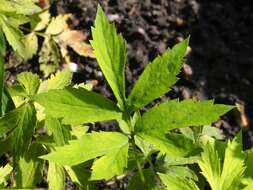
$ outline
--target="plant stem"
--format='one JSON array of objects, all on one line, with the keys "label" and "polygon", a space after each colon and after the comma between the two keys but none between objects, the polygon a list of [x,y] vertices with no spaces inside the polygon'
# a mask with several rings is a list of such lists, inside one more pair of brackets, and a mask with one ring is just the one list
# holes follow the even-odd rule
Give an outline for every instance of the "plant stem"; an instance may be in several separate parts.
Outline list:
[{"label": "plant stem", "polygon": [[133,127],[131,123],[131,117],[128,111],[126,111],[125,114],[125,119],[124,119],[128,126],[131,132],[130,143],[132,144],[133,148],[134,155],[137,166],[138,171],[140,174],[141,180],[144,184],[145,183],[145,179],[142,169],[141,165],[138,159],[137,152],[138,151],[135,144],[134,137],[134,132]]},{"label": "plant stem", "polygon": [[142,168],[137,156],[136,152],[138,151],[135,144],[133,135],[131,138],[131,144],[133,145],[134,155],[136,162],[138,171],[140,174],[141,180],[144,184],[145,182],[145,178],[143,173]]}]

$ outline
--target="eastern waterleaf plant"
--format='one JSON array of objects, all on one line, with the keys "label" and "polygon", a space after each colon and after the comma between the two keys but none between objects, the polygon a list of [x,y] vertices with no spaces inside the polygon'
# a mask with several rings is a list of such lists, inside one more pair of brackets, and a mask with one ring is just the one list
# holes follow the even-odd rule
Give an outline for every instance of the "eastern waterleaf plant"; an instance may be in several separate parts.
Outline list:
[{"label": "eastern waterleaf plant", "polygon": [[[98,7],[95,24],[92,30],[92,39],[91,44],[100,67],[115,96],[115,102],[91,90],[89,84],[71,86],[71,71],[63,70],[42,83],[37,75],[27,72],[22,73],[17,76],[18,83],[8,88],[16,108],[5,111],[0,119],[0,155],[7,153],[14,159],[0,169],[0,187],[11,186],[15,188],[21,188],[32,189],[41,181],[45,164],[48,164],[47,178],[49,189],[58,190],[64,189],[65,176],[66,172],[75,184],[81,189],[96,189],[96,180],[109,180],[116,176],[124,175],[129,176],[128,189],[132,190],[141,189],[150,190],[161,189],[184,190],[203,189],[208,183],[213,190],[243,189],[248,190],[253,187],[253,176],[251,170],[253,158],[251,150],[243,153],[240,134],[232,141],[219,141],[213,137],[221,137],[219,130],[208,126],[222,115],[234,108],[234,106],[214,104],[213,100],[202,101],[192,100],[172,100],[160,103],[142,114],[140,113],[141,109],[169,91],[170,87],[178,80],[177,76],[181,69],[189,42],[188,38],[163,53],[148,64],[128,96],[126,96],[125,89],[126,44],[122,36],[116,32],[115,26],[110,23],[100,7]],[[112,120],[116,120],[121,131],[92,131],[84,124]],[[8,183],[8,176],[14,173],[14,180]],[[2,52],[3,41],[1,37],[0,51]],[[5,93],[2,86],[1,94]],[[179,129],[179,133],[172,130]],[[3,65],[3,58],[0,62]],[[2,102],[2,111],[4,106]]]}]

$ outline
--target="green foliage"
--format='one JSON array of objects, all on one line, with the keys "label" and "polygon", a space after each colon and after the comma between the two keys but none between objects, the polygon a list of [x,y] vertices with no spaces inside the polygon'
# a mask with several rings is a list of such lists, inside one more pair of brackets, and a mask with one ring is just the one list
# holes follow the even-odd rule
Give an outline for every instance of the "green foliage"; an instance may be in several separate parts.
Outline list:
[{"label": "green foliage", "polygon": [[93,39],[91,42],[95,55],[100,67],[101,68],[106,79],[110,85],[114,93],[114,94],[118,101],[120,106],[123,108],[125,101],[125,78],[124,74],[126,58],[126,45],[124,40],[120,34],[117,34],[115,26],[112,23],[111,25],[103,12],[101,7],[99,5],[97,12],[94,28],[92,28],[92,35]]},{"label": "green foliage", "polygon": [[[182,66],[189,41],[189,37],[153,60],[145,69],[127,98],[125,94],[125,82],[126,44],[122,36],[116,32],[115,25],[110,23],[99,6],[94,26],[92,30],[92,46],[99,65],[115,96],[117,103],[93,91],[86,84],[71,85],[72,73],[67,69],[50,76],[47,80],[41,81],[38,75],[27,72],[22,73],[17,76],[17,84],[7,88],[3,84],[4,67],[5,41],[1,32],[2,31],[10,45],[26,59],[30,58],[38,51],[37,40],[37,34],[45,37],[40,53],[40,61],[46,75],[55,70],[61,56],[67,58],[66,47],[71,47],[74,51],[85,54],[82,50],[86,48],[83,35],[78,31],[70,30],[67,25],[68,15],[60,15],[52,19],[47,11],[41,12],[33,0],[17,1],[4,1],[0,6],[0,62],[1,66],[0,79],[1,106],[0,129],[0,155],[6,154],[10,160],[8,165],[0,168],[0,188],[33,189],[42,181],[42,171],[47,170],[48,188],[54,190],[65,189],[66,173],[80,189],[96,189],[96,180],[109,180],[117,176],[129,176],[128,190],[140,189],[155,190],[161,189],[200,190],[208,182],[213,190],[250,190],[253,184],[252,165],[253,156],[252,151],[243,152],[240,135],[228,143],[218,140],[223,139],[219,130],[211,127],[212,123],[222,115],[234,108],[234,106],[216,104],[212,101],[182,100],[170,100],[153,107],[142,113],[141,109],[166,93],[177,80],[177,76]],[[119,127],[117,131],[94,131],[93,124],[97,122],[115,120]],[[20,26],[27,22],[31,23],[31,32],[24,37]],[[23,48],[24,44],[35,48]],[[15,177],[9,179],[10,174]],[[24,43],[27,39],[30,43]],[[51,67],[47,67],[52,62]]]},{"label": "green foliage", "polygon": [[92,122],[109,120],[121,118],[121,113],[115,104],[111,101],[96,93],[88,91],[82,88],[71,88],[70,87],[60,90],[51,90],[46,93],[42,93],[34,96],[34,100],[40,104],[45,107],[46,113],[47,114],[57,118],[63,118],[63,123],[68,124],[73,124],[77,125],[86,122]]},{"label": "green foliage", "polygon": [[128,98],[128,103],[130,107],[135,110],[141,108],[155,99],[165,94],[169,89],[179,78],[176,77],[180,70],[182,65],[184,56],[189,42],[189,38],[188,38],[181,43],[176,45],[171,49],[166,50],[162,56],[158,56],[155,60],[146,67],[144,71],[135,85]]},{"label": "green foliage", "polygon": [[146,134],[159,136],[167,132],[172,129],[178,128],[182,128],[190,126],[197,126],[208,125],[212,122],[218,119],[220,115],[222,115],[227,112],[233,108],[233,106],[221,105],[213,104],[213,101],[204,101],[200,102],[193,100],[184,100],[180,102],[177,100],[171,100],[173,101],[166,102],[154,107],[144,114],[142,118],[137,122],[136,126],[136,130],[140,133],[144,133]]},{"label": "green foliage", "polygon": [[[67,22],[70,18],[69,14],[52,17],[51,16],[47,8],[42,9],[37,5],[38,1],[36,0],[1,0],[0,11],[0,31],[3,32],[6,39],[15,52],[21,62],[31,59],[34,55],[38,54],[39,58],[40,68],[44,73],[47,76],[56,71],[59,66],[61,61],[64,60],[68,65],[71,61],[68,55],[68,51],[67,47],[71,47],[78,54],[83,56],[94,57],[92,50],[89,44],[85,43],[86,36],[80,31],[70,29]],[[44,38],[41,47],[37,37]]]},{"label": "green foliage", "polygon": [[[233,141],[229,141],[225,150],[225,156],[220,155],[216,148],[217,144],[214,143],[210,144],[209,142],[204,146],[204,150],[201,155],[201,159],[199,162],[200,169],[202,170],[202,173],[206,178],[213,190],[223,190],[230,189],[239,190],[245,169],[245,155],[242,150],[241,134],[239,134]],[[223,163],[221,161],[221,157],[225,157]]]}]

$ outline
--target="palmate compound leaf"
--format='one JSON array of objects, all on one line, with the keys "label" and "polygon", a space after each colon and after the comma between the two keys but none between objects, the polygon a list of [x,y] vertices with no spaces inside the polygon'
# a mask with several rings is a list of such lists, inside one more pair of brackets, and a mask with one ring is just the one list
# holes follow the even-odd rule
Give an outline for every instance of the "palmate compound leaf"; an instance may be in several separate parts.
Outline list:
[{"label": "palmate compound leaf", "polygon": [[125,77],[124,73],[126,58],[126,44],[124,40],[120,34],[117,34],[115,26],[112,24],[110,24],[101,7],[99,5],[97,12],[95,23],[95,25],[92,29],[92,34],[93,40],[90,42],[94,50],[94,53],[100,67],[113,92],[119,103],[122,108],[124,107],[125,95]]},{"label": "palmate compound leaf", "polygon": [[245,158],[245,155],[242,150],[242,143],[241,132],[233,140],[228,142],[225,152],[224,160],[223,162],[223,167],[220,158],[224,156],[219,154],[217,150],[217,143],[207,143],[204,147],[204,151],[201,156],[202,159],[198,163],[203,175],[204,175],[213,190],[239,190],[240,188],[239,186],[242,180],[243,174],[245,170],[245,166],[244,162]]},{"label": "palmate compound leaf", "polygon": [[90,91],[88,91],[82,88],[74,89],[76,88],[66,87],[68,88],[57,90],[51,90],[46,93],[42,93],[34,96],[34,100],[43,106],[45,109],[46,114],[56,118],[63,118],[63,124],[71,124],[76,125],[87,122],[93,122],[111,120],[121,118],[121,113],[117,106],[113,102],[98,94]]},{"label": "palmate compound leaf", "polygon": [[178,128],[182,128],[192,126],[196,126],[207,125],[217,120],[222,115],[231,110],[235,106],[231,106],[219,104],[213,104],[213,101],[201,101],[201,102],[194,100],[184,100],[180,102],[177,100],[173,100],[161,104],[152,108],[144,114],[142,118],[137,121],[136,127],[136,131],[139,133],[150,135],[160,136],[172,129]]},{"label": "palmate compound leaf", "polygon": [[117,132],[94,132],[83,135],[80,139],[76,140],[69,141],[69,144],[62,147],[56,147],[54,151],[47,155],[41,157],[41,158],[63,165],[73,166],[95,158],[100,157],[98,160],[95,160],[92,167],[93,168],[92,175],[91,179],[95,180],[100,179],[108,179],[116,175],[122,174],[124,169],[127,165],[128,147],[128,137]]},{"label": "palmate compound leaf", "polygon": [[158,56],[152,63],[148,64],[143,73],[142,73],[130,94],[127,101],[130,108],[135,110],[141,108],[149,103],[155,99],[158,98],[167,92],[172,85],[178,80],[177,76],[180,71],[186,51],[189,41],[189,37],[187,39],[176,45],[171,49],[166,50],[162,56]]}]

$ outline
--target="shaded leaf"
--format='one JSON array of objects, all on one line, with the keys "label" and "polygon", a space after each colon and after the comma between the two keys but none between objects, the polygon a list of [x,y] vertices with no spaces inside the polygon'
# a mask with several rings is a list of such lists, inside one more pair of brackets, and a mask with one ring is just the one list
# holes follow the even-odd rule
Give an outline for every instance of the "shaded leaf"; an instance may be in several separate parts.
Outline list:
[{"label": "shaded leaf", "polygon": [[26,60],[30,59],[37,53],[38,49],[38,40],[37,35],[33,32],[31,32],[31,33],[24,36],[22,40],[23,40],[23,44],[25,45],[24,49],[24,53],[22,57]]},{"label": "shaded leaf", "polygon": [[46,152],[42,145],[38,144],[31,144],[30,148],[24,156],[23,158],[22,156],[18,162],[18,169],[16,177],[16,184],[18,188],[31,187],[35,187],[40,180],[42,180],[43,172],[44,160],[37,158],[42,155]]},{"label": "shaded leaf", "polygon": [[91,190],[98,189],[95,187],[95,183],[93,183],[89,181],[90,175],[89,169],[87,169],[87,163],[83,163],[75,166],[64,166],[73,183],[75,184],[82,189],[93,189]]},{"label": "shaded leaf", "polygon": [[136,189],[145,190],[160,190],[160,188],[159,188],[155,174],[151,169],[144,169],[142,170],[144,177],[145,181],[143,182],[141,179],[140,173],[138,172],[135,173],[134,176],[132,176],[128,184],[127,190],[138,190]]},{"label": "shaded leaf", "polygon": [[61,59],[59,49],[55,41],[50,37],[46,37],[44,41],[43,42],[41,49],[39,53],[39,56],[40,70],[44,72],[45,76],[46,77],[57,70],[58,67],[59,69],[59,63]]},{"label": "shaded leaf", "polygon": [[[67,126],[62,125],[58,119],[50,117],[51,116],[46,116],[45,124],[48,129],[49,129],[53,136],[53,138],[56,144],[56,146],[62,146],[67,143],[70,138],[70,131],[67,127]],[[56,165],[55,167],[57,167]]]},{"label": "shaded leaf", "polygon": [[0,119],[0,136],[1,136],[11,131],[15,128],[21,126],[24,118],[23,118],[26,113],[26,112],[30,112],[31,110],[30,106],[26,105],[23,106],[7,113],[3,116]]},{"label": "shaded leaf", "polygon": [[11,123],[11,127],[15,128],[11,134],[13,151],[15,156],[18,157],[24,155],[28,149],[31,142],[34,131],[34,130],[36,123],[36,112],[34,106],[30,104],[25,104],[20,108],[19,112],[20,113],[14,117],[18,117],[18,118],[15,123]]},{"label": "shaded leaf", "polygon": [[4,88],[4,61],[6,49],[6,45],[4,37],[2,32],[0,29],[0,116],[2,116],[2,99]]}]

